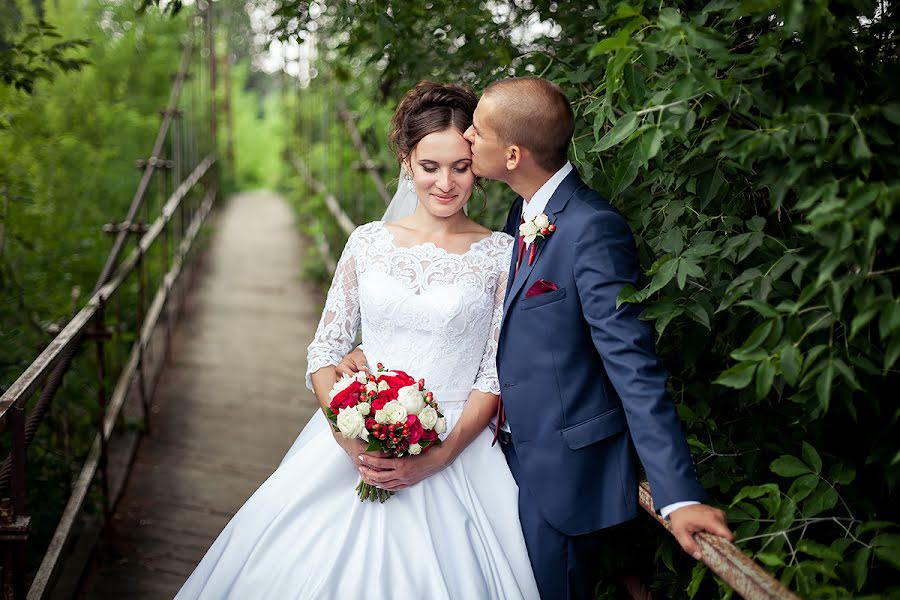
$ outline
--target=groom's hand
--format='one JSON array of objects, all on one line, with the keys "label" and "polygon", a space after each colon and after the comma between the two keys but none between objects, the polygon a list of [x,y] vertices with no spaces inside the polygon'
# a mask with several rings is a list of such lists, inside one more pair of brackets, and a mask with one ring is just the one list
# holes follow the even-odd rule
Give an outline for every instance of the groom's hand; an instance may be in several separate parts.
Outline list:
[{"label": "groom's hand", "polygon": [[368,367],[366,358],[360,346],[358,346],[352,351],[346,355],[336,367],[338,376],[345,375],[351,376],[360,371],[367,371]]},{"label": "groom's hand", "polygon": [[693,536],[701,532],[708,532],[722,537],[729,541],[733,541],[733,535],[726,523],[725,512],[704,504],[694,504],[677,509],[669,515],[672,533],[685,551],[699,561],[702,556],[700,548]]},{"label": "groom's hand", "polygon": [[381,458],[370,453],[361,456],[362,464],[358,469],[364,481],[390,491],[397,491],[411,486],[440,471],[449,464],[449,453],[441,446],[436,446],[427,452],[419,456],[398,458]]}]

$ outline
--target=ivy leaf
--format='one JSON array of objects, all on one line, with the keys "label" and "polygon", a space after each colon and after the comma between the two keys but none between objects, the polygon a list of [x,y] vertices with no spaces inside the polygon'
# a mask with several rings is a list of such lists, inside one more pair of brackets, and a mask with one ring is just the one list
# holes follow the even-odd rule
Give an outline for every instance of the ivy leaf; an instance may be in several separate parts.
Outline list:
[{"label": "ivy leaf", "polygon": [[651,283],[646,293],[649,296],[666,286],[676,274],[678,266],[678,259],[670,259],[661,265],[653,276]]},{"label": "ivy leaf", "polygon": [[780,567],[785,566],[784,560],[776,554],[769,552],[760,552],[755,554],[753,558],[767,566],[772,567]]},{"label": "ivy leaf", "polygon": [[817,486],[820,480],[819,476],[813,473],[809,473],[799,477],[794,480],[787,493],[790,498],[797,504],[806,498]]},{"label": "ivy leaf", "polygon": [[802,454],[804,462],[817,474],[821,473],[822,465],[822,461],[817,451],[808,443],[804,441],[802,444]]},{"label": "ivy leaf", "polygon": [[851,562],[851,571],[856,591],[860,591],[864,585],[867,578],[871,550],[867,547],[864,547],[856,552]]},{"label": "ivy leaf", "polygon": [[900,301],[895,301],[886,304],[882,309],[879,324],[879,332],[882,340],[885,341],[900,328]]},{"label": "ivy leaf", "polygon": [[702,278],[704,274],[703,270],[699,266],[696,262],[688,258],[680,258],[677,275],[679,289],[683,289],[686,284],[687,277],[690,276],[697,278]]},{"label": "ivy leaf", "polygon": [[804,475],[810,473],[810,468],[799,459],[790,455],[784,455],[770,463],[770,468],[772,472],[783,477],[796,477],[800,475]]},{"label": "ivy leaf", "polygon": [[819,401],[819,406],[823,413],[827,412],[830,404],[832,389],[832,385],[834,374],[834,366],[831,358],[829,357],[823,370],[815,384],[816,394]]},{"label": "ivy leaf", "polygon": [[889,563],[896,569],[900,569],[900,535],[892,534],[881,534],[872,539],[871,544],[874,549],[875,555],[881,559]]},{"label": "ivy leaf", "polygon": [[705,326],[707,330],[711,330],[711,325],[709,316],[705,308],[698,303],[693,303],[685,307],[685,311],[689,317],[698,323]]},{"label": "ivy leaf", "polygon": [[635,130],[639,123],[638,115],[634,112],[630,112],[620,118],[610,130],[597,143],[591,150],[592,153],[601,152],[621,142],[631,135]]},{"label": "ivy leaf", "polygon": [[831,486],[823,486],[815,491],[804,503],[802,512],[805,518],[810,518],[835,507],[839,499],[837,492]]},{"label": "ivy leaf", "polygon": [[716,378],[713,383],[736,389],[742,389],[748,386],[753,379],[753,376],[756,369],[756,364],[751,362],[742,362],[725,371]]},{"label": "ivy leaf", "polygon": [[684,242],[682,229],[679,227],[674,227],[667,232],[660,245],[661,249],[676,256],[681,253],[684,246]]},{"label": "ivy leaf", "polygon": [[780,361],[781,369],[787,383],[793,386],[797,383],[800,374],[802,362],[802,356],[797,348],[792,344],[788,342],[780,348]]},{"label": "ivy leaf", "polygon": [[761,400],[766,397],[771,389],[774,379],[776,368],[770,360],[762,360],[759,364],[756,374],[756,399]]},{"label": "ivy leaf", "polygon": [[799,551],[819,559],[834,561],[838,562],[842,560],[842,555],[832,548],[808,539],[803,539],[798,542],[796,549]]},{"label": "ivy leaf", "polygon": [[686,590],[688,598],[694,598],[697,593],[704,578],[708,570],[706,564],[698,560],[694,565],[691,577],[691,581]]}]

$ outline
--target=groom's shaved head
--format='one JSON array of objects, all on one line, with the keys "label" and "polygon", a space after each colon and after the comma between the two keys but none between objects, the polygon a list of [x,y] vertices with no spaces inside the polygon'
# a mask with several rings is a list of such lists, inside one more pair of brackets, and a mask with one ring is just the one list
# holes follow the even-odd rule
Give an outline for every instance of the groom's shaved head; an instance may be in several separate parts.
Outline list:
[{"label": "groom's shaved head", "polygon": [[555,172],[566,163],[568,146],[574,131],[574,118],[572,109],[567,98],[559,86],[545,79],[534,77],[520,77],[500,80],[487,87],[482,96],[493,104],[488,124],[505,144],[520,146],[530,151],[538,165],[549,172]]}]

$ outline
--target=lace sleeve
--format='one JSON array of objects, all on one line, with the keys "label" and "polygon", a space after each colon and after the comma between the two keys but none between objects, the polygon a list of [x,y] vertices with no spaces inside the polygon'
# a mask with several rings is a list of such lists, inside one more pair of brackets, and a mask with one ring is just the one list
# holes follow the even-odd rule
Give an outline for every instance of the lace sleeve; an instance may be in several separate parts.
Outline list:
[{"label": "lace sleeve", "polygon": [[494,295],[494,300],[490,331],[486,343],[478,373],[472,388],[486,393],[499,394],[500,388],[496,364],[497,351],[500,332],[502,323],[503,307],[508,281],[508,268],[510,263],[512,247],[509,236],[496,234],[500,243],[500,247],[496,257],[496,266],[498,273]]},{"label": "lace sleeve", "polygon": [[309,389],[313,389],[310,375],[324,366],[337,365],[351,349],[360,323],[360,314],[355,257],[354,253],[357,237],[355,232],[348,239],[336,268],[332,284],[328,292],[325,306],[312,343],[308,347],[306,384]]}]

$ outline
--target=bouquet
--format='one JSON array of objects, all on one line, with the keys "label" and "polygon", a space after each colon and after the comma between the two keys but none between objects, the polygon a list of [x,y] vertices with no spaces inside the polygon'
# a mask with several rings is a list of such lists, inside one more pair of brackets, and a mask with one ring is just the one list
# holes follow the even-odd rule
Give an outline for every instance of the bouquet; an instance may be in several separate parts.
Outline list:
[{"label": "bouquet", "polygon": [[[426,390],[424,379],[416,380],[405,372],[388,370],[379,362],[376,373],[359,372],[352,376],[345,375],[335,383],[329,394],[330,405],[325,412],[335,428],[347,439],[358,438],[368,443],[367,452],[378,451],[397,458],[409,455],[418,455],[441,443],[439,434],[446,432],[446,422],[431,391]],[[366,483],[361,480],[356,489],[361,500],[378,500],[383,502],[394,493]]]}]

